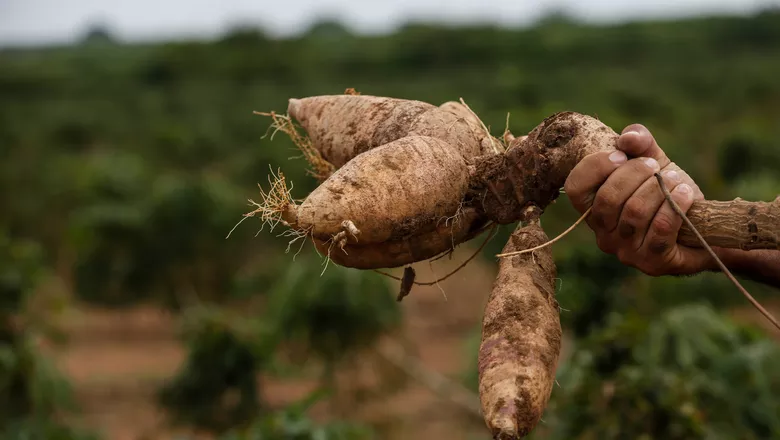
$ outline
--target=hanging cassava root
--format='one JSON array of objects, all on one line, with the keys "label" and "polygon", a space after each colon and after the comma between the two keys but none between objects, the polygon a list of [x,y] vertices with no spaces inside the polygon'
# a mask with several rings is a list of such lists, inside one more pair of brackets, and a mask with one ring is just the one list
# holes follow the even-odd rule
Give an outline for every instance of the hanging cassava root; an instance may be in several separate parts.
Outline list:
[{"label": "hanging cassava root", "polygon": [[[552,392],[560,352],[562,332],[559,317],[559,307],[555,297],[555,285],[556,269],[550,248],[546,246],[531,254],[519,255],[503,259],[499,263],[499,272],[484,311],[481,343],[478,356],[479,390],[485,421],[495,440],[516,440],[529,434],[539,422]],[[533,206],[526,214],[530,221],[527,226],[517,228],[504,248],[505,253],[531,248],[549,241],[536,218],[541,212]]]}]

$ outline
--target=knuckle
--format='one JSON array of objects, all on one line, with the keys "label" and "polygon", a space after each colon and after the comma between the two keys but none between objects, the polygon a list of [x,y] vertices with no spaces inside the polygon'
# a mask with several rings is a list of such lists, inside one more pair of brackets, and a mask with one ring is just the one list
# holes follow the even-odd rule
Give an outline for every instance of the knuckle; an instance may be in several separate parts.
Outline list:
[{"label": "knuckle", "polygon": [[655,237],[648,242],[647,248],[650,253],[654,255],[662,255],[666,253],[671,248],[671,244],[667,238],[661,237]]},{"label": "knuckle", "polygon": [[604,218],[601,212],[597,212],[596,208],[594,203],[594,209],[590,216],[591,217],[589,223],[594,230],[599,231],[605,229],[605,223]]},{"label": "knuckle", "polygon": [[618,227],[618,232],[619,236],[623,239],[628,239],[634,236],[636,232],[636,227],[632,224],[624,220],[620,220]]},{"label": "knuckle", "polygon": [[564,190],[566,195],[575,206],[580,207],[587,204],[589,202],[593,200],[588,190],[576,176],[571,176],[564,184]]},{"label": "knuckle", "polygon": [[664,213],[660,213],[655,216],[652,222],[652,226],[651,227],[655,233],[661,236],[667,236],[672,235],[675,231],[675,222],[673,218],[669,215]]},{"label": "knuckle", "polygon": [[601,187],[594,197],[593,210],[597,213],[607,211],[619,206],[620,202],[618,199],[618,191],[609,184],[606,184]]},{"label": "knuckle", "polygon": [[627,223],[635,224],[635,223],[644,219],[647,217],[647,210],[645,202],[637,198],[630,198],[623,207],[622,216]]}]

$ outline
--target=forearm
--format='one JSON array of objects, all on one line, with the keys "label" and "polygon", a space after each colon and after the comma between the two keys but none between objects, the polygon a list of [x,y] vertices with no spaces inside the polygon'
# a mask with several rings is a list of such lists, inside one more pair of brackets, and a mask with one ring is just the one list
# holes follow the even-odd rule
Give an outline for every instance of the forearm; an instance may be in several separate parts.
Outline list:
[{"label": "forearm", "polygon": [[[766,284],[771,286],[780,288],[780,250],[754,250],[746,251],[735,249],[714,248],[716,253],[729,270],[736,275]],[[719,270],[715,266],[712,270]]]}]

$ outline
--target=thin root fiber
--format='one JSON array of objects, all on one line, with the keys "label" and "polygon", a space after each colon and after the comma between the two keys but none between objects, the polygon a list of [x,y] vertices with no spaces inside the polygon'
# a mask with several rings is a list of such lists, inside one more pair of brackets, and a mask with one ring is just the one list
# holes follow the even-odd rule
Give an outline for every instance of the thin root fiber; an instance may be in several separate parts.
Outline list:
[{"label": "thin root fiber", "polygon": [[324,159],[317,149],[313,145],[311,139],[299,133],[292,120],[289,115],[281,115],[274,112],[267,113],[261,112],[253,112],[256,114],[271,117],[273,122],[269,128],[274,130],[271,134],[271,140],[279,130],[288,135],[298,149],[299,149],[310,166],[309,173],[321,182],[327,179],[335,170],[335,166]]},{"label": "thin root fiber", "polygon": [[[281,171],[274,173],[272,169],[268,179],[270,186],[267,192],[258,184],[260,191],[260,199],[259,203],[249,198],[249,205],[255,207],[255,209],[243,215],[243,218],[231,229],[226,238],[228,238],[237,227],[246,219],[252,217],[259,216],[262,222],[261,232],[266,225],[270,226],[271,231],[280,223],[290,226],[283,218],[284,213],[294,210],[296,204],[291,195],[292,183],[288,189],[284,175]],[[297,236],[306,236],[306,231],[294,231],[293,235]]]}]

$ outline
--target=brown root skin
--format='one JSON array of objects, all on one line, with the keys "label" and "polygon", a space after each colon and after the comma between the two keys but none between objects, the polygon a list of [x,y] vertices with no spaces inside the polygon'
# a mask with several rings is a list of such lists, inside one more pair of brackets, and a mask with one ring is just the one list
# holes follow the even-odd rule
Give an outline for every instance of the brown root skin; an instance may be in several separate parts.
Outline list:
[{"label": "brown root skin", "polygon": [[318,252],[324,256],[328,256],[334,263],[346,267],[358,269],[370,269],[395,268],[432,258],[455,247],[459,244],[472,239],[485,230],[486,219],[473,208],[464,208],[457,218],[440,221],[433,230],[412,235],[408,237],[373,244],[347,243],[343,250],[333,245],[332,240],[324,240],[314,237],[313,241]]},{"label": "brown root skin", "polygon": [[288,111],[306,130],[314,146],[328,162],[339,168],[361,153],[407,136],[417,135],[437,138],[449,143],[459,150],[467,160],[486,153],[482,148],[483,128],[474,125],[473,121],[425,102],[364,95],[325,95],[289,100]]},{"label": "brown root skin", "polygon": [[483,157],[476,161],[475,186],[482,195],[474,198],[483,201],[483,208],[490,219],[501,224],[513,223],[521,219],[524,208],[531,203],[544,208],[557,198],[569,173],[582,158],[594,152],[616,148],[617,136],[611,129],[596,119],[571,112],[564,112],[549,117],[538,126],[524,139],[520,138],[511,144],[504,155]]},{"label": "brown root skin", "polygon": [[451,113],[467,122],[468,124],[474,131],[479,132],[482,128],[482,123],[478,117],[464,105],[462,103],[454,101],[448,101],[439,106],[440,109]]},{"label": "brown root skin", "polygon": [[[499,272],[486,306],[483,320],[482,337],[478,358],[480,396],[485,420],[495,439],[510,440],[519,439],[529,434],[539,422],[550,398],[560,353],[562,332],[559,317],[559,307],[554,295],[556,270],[550,247],[528,254],[502,259],[499,264]],[[536,220],[529,225],[515,230],[504,249],[505,253],[535,247],[549,240]]]},{"label": "brown root skin", "polygon": [[467,190],[469,177],[468,169],[464,159],[452,146],[438,139],[420,136],[411,136],[400,139],[357,156],[337,171],[310,194],[297,208],[296,224],[298,229],[309,231],[313,237],[326,242],[345,230],[344,221],[351,221],[360,234],[347,234],[348,243],[371,244],[403,239],[435,229],[438,224],[451,217],[455,220]]},{"label": "brown root skin", "polygon": [[[727,248],[739,248],[744,250],[757,249],[780,249],[780,197],[771,202],[756,202],[746,201],[738,198],[731,201],[707,201],[695,202],[687,212],[687,217],[704,238],[708,245]],[[691,229],[684,224],[677,239],[679,243],[692,247],[702,247]]]},{"label": "brown root skin", "polygon": [[[473,166],[471,188],[473,200],[482,200],[482,210],[489,219],[500,224],[508,224],[524,219],[524,208],[530,204],[545,208],[557,198],[570,172],[583,157],[596,152],[614,150],[617,144],[618,134],[597,119],[574,112],[562,112],[547,118],[524,139],[518,138],[509,147],[505,154],[484,156],[476,159]],[[780,249],[780,199],[770,202],[749,202],[738,199],[730,202],[704,200],[694,202],[687,215],[693,224],[702,234],[708,244],[719,247],[745,249]],[[684,225],[678,238],[678,243],[692,247],[702,247],[691,230]]]}]

